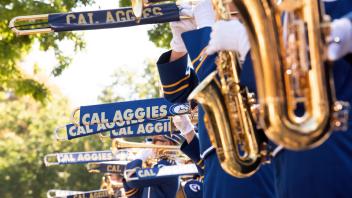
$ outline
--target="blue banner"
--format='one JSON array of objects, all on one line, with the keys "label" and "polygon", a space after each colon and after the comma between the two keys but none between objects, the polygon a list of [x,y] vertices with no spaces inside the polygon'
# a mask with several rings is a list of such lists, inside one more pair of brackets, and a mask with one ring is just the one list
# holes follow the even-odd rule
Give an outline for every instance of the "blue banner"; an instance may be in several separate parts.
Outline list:
[{"label": "blue banner", "polygon": [[67,198],[111,198],[112,196],[110,195],[108,190],[94,190],[96,191],[91,191],[80,193],[79,194],[71,195],[67,196]]},{"label": "blue banner", "polygon": [[[164,166],[160,167],[156,166],[152,168],[137,168],[136,170],[131,170],[127,169],[125,172],[125,178],[127,181],[140,180],[149,180],[150,182],[154,181],[159,178],[166,177],[174,176],[189,175],[198,174],[198,170],[195,164],[183,164],[181,165]],[[135,171],[135,176],[130,177],[128,176],[130,171],[134,172]]]},{"label": "blue banner", "polygon": [[76,138],[83,137],[105,132],[110,132],[110,137],[113,138],[131,137],[146,136],[163,135],[170,134],[171,130],[171,123],[169,119],[163,119],[159,120],[150,120],[147,122],[141,123],[141,121],[127,121],[128,125],[121,127],[116,123],[97,124],[89,125],[81,125],[77,126],[73,124],[67,124],[65,130],[66,130],[67,140],[70,140]]},{"label": "blue banner", "polygon": [[96,163],[92,164],[89,164],[88,166],[88,170],[89,172],[106,173],[111,173],[118,174],[122,176],[123,176],[124,171],[126,166],[126,164],[108,163]]},{"label": "blue banner", "polygon": [[123,161],[128,160],[128,157],[131,153],[127,150],[119,149],[119,150],[118,154],[114,155],[110,150],[104,151],[79,152],[61,153],[59,153],[49,154],[44,157],[44,162],[46,166],[54,165],[71,164],[78,164],[95,162],[116,161]]},{"label": "blue banner", "polygon": [[188,103],[180,104],[173,104],[169,102],[163,98],[156,98],[154,99],[150,99],[131,101],[113,103],[96,105],[86,106],[81,106],[79,110],[80,110],[79,121],[79,125],[89,125],[107,123],[116,123],[117,126],[124,126],[129,123],[126,122],[130,121],[135,120],[139,122],[145,122],[151,120],[157,120],[165,118],[176,115],[186,114],[190,112],[190,106]]},{"label": "blue banner", "polygon": [[162,23],[174,21],[179,21],[180,16],[179,13],[179,9],[175,3],[169,3],[167,4],[152,5],[143,9],[142,19],[138,22],[137,22],[132,10],[132,8],[122,8],[110,10],[102,10],[96,11],[64,13],[54,14],[49,14],[48,21],[50,27],[56,32],[66,31],[85,30],[126,27],[138,25]]}]

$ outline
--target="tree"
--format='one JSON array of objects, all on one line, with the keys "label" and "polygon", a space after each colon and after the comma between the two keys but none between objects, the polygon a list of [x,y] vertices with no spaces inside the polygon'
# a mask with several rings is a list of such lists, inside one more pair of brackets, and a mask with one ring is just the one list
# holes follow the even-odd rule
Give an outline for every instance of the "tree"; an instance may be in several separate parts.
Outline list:
[{"label": "tree", "polygon": [[51,0],[47,1],[43,0],[40,1],[36,0],[1,0],[0,3],[0,65],[0,92],[13,92],[17,96],[31,95],[36,100],[43,102],[47,99],[50,94],[50,92],[44,84],[33,79],[24,73],[19,67],[19,63],[29,52],[34,42],[39,42],[41,50],[53,49],[58,63],[58,65],[53,69],[52,74],[56,76],[61,74],[65,68],[69,66],[71,62],[71,57],[65,56],[63,52],[59,49],[59,42],[65,39],[72,41],[75,45],[75,52],[85,47],[85,44],[81,37],[75,33],[70,32],[57,34],[26,36],[16,37],[8,27],[8,23],[13,17],[27,15],[62,12],[67,12],[76,7],[91,4],[94,0],[79,0],[75,1],[69,0],[61,0],[63,1]]},{"label": "tree", "polygon": [[108,103],[120,101],[132,100],[161,97],[160,88],[159,77],[157,71],[157,67],[153,61],[149,60],[146,65],[142,73],[136,73],[132,71],[127,69],[129,67],[120,67],[116,70],[112,76],[113,82],[104,89],[98,99],[100,101],[103,103]]},{"label": "tree", "polygon": [[[121,101],[125,101],[141,99],[145,99],[161,97],[159,75],[158,77],[157,68],[155,64],[152,60],[148,60],[146,64],[144,69],[142,73],[136,73],[132,71],[127,69],[129,67],[120,67],[112,76],[115,80],[103,90],[100,96],[98,96],[98,100],[104,103],[109,103]],[[130,141],[142,142],[146,137],[135,137],[127,139]],[[120,94],[122,89],[124,94]]]},{"label": "tree", "polygon": [[47,167],[44,166],[43,159],[46,154],[58,152],[71,152],[101,150],[108,150],[111,145],[109,142],[101,142],[98,137],[87,137],[65,142],[55,142],[53,139],[53,129],[67,122],[70,110],[68,106],[67,100],[57,93],[53,92],[53,97],[50,103],[44,106],[36,102],[31,97],[26,97],[7,99],[5,94],[0,95],[1,102],[0,105],[0,163],[0,194],[2,198],[33,197],[33,198],[46,197],[46,192],[50,189],[87,190],[99,189],[102,175],[90,175],[83,165],[66,165]]},{"label": "tree", "polygon": [[[156,45],[156,47],[166,48],[170,48],[170,44],[172,37],[171,30],[169,24],[170,23],[164,23],[162,24],[156,24],[152,29],[148,31],[149,39],[151,41]],[[119,4],[121,8],[122,7],[127,7],[131,6],[131,1],[129,0],[120,0]]]}]

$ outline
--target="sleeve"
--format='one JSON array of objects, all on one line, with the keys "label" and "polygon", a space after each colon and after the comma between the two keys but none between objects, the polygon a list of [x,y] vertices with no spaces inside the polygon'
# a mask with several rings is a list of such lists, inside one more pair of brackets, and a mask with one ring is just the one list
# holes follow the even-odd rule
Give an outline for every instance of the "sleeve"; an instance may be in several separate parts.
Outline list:
[{"label": "sleeve", "polygon": [[198,169],[199,174],[202,175],[203,175],[204,171],[204,163],[200,156],[200,151],[199,140],[197,136],[198,135],[195,135],[191,142],[188,145],[187,141],[183,141],[185,142],[181,145],[181,151],[191,159],[196,165]]},{"label": "sleeve", "polygon": [[133,188],[129,186],[125,179],[121,180],[123,181],[123,186],[125,190],[125,195],[129,198],[137,198],[141,197],[142,190],[139,188]]},{"label": "sleeve", "polygon": [[191,92],[198,84],[198,80],[193,69],[188,66],[188,59],[187,55],[184,56],[177,60],[170,62],[171,51],[169,51],[163,54],[162,54],[157,63],[157,65],[164,93],[164,97],[168,100],[173,103],[182,103],[187,102],[187,97]]},{"label": "sleeve", "polygon": [[[203,64],[204,65],[208,65],[208,67],[206,68],[202,68],[204,69],[202,73],[204,74],[208,74],[215,69],[215,64],[214,63],[216,59],[217,55],[216,53],[212,55],[208,56],[204,55],[205,50],[208,45],[210,38],[210,34],[212,30],[211,27],[205,27],[203,28],[186,32],[182,34],[182,37],[190,57],[192,65],[196,73],[199,74],[199,71]],[[209,67],[210,64],[213,67]],[[203,79],[198,79],[201,80]]]},{"label": "sleeve", "polygon": [[[125,191],[126,196],[129,198],[136,198],[141,197],[142,189],[142,188],[134,186],[133,183],[134,182],[127,182],[124,177],[123,182],[123,184]],[[138,159],[133,161],[132,161],[126,165],[126,170],[131,170],[135,169],[142,168],[142,160]]]}]

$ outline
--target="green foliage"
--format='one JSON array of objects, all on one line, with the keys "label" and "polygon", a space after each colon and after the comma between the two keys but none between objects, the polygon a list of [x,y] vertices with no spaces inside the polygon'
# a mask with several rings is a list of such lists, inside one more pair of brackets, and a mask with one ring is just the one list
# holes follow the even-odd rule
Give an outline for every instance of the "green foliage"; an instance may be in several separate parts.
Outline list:
[{"label": "green foliage", "polygon": [[151,41],[158,47],[162,48],[166,48],[168,49],[170,48],[170,44],[172,37],[171,30],[168,22],[163,24],[159,24],[155,25],[152,29],[148,31],[149,39]]},{"label": "green foliage", "polygon": [[98,96],[98,100],[104,103],[108,103],[120,101],[133,100],[140,99],[161,97],[159,87],[159,77],[157,71],[157,67],[153,61],[148,61],[142,73],[136,73],[132,71],[127,69],[129,67],[120,67],[112,76],[113,82],[105,88],[102,92],[100,96]]},{"label": "green foliage", "polygon": [[19,0],[1,0],[0,3],[0,65],[0,92],[6,92],[10,91],[19,94],[19,96],[26,95],[31,95],[37,100],[43,102],[46,100],[50,93],[45,85],[34,80],[29,77],[20,69],[19,64],[22,59],[28,54],[31,49],[32,44],[36,41],[38,41],[40,45],[40,49],[45,51],[53,48],[58,64],[52,72],[54,76],[60,75],[70,64],[72,59],[64,54],[59,48],[59,42],[65,39],[74,42],[75,46],[74,50],[77,51],[84,48],[85,44],[79,35],[71,32],[66,33],[16,37],[8,27],[9,21],[14,17],[19,16],[52,13],[63,12],[67,12],[76,7],[91,4],[94,0],[78,0],[74,1],[70,0]]},{"label": "green foliage", "polygon": [[119,3],[119,7],[130,7],[131,5],[131,0],[120,0]]},{"label": "green foliage", "polygon": [[[155,64],[155,61],[149,60],[146,64],[144,69],[142,73],[136,73],[132,71],[127,69],[129,67],[120,67],[111,77],[115,80],[103,90],[100,96],[98,96],[98,100],[104,103],[109,103],[121,101],[125,101],[141,99],[147,99],[161,97],[159,76],[157,72],[157,68]],[[145,140],[145,137],[135,137],[133,138],[129,138],[128,141],[132,141],[141,142]]]},{"label": "green foliage", "polygon": [[69,165],[45,167],[43,163],[43,159],[46,154],[58,152],[68,152],[98,150],[106,150],[110,147],[110,143],[102,143],[98,137],[89,137],[62,143],[53,141],[53,129],[60,125],[66,123],[71,109],[68,108],[67,101],[59,95],[55,95],[50,103],[44,106],[37,103],[29,97],[14,98],[7,94],[0,94],[0,118],[0,194],[2,198],[32,197],[34,198],[45,197],[46,192],[50,189],[89,190],[99,189],[101,176],[89,174],[83,165]]},{"label": "green foliage", "polygon": [[[152,29],[148,31],[149,40],[153,42],[156,46],[157,47],[170,49],[170,42],[172,38],[171,30],[168,22],[163,24],[156,24]],[[119,3],[120,7],[127,7],[131,6],[131,0],[120,0]]]}]

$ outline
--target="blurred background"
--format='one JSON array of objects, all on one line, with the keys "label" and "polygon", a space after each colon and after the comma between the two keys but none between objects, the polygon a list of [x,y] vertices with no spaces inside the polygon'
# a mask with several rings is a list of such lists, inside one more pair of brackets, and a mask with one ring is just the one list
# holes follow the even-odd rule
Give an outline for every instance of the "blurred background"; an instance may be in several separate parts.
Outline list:
[{"label": "blurred background", "polygon": [[69,115],[75,107],[110,102],[159,97],[159,80],[155,63],[160,54],[168,48],[171,38],[170,30],[168,24],[140,26],[118,29],[96,30],[91,31],[16,37],[8,27],[10,19],[17,16],[75,11],[83,11],[105,9],[113,9],[119,7],[129,6],[129,0],[24,0],[0,0],[0,198],[46,197],[46,192],[50,189],[76,190],[85,191],[99,189],[102,174],[89,174],[84,165],[73,165],[45,167],[42,158],[47,154],[57,152],[71,152],[101,150],[110,150],[111,141],[102,142],[98,137],[79,138],[68,142],[55,142],[53,138],[53,130],[58,127],[69,123]]}]

